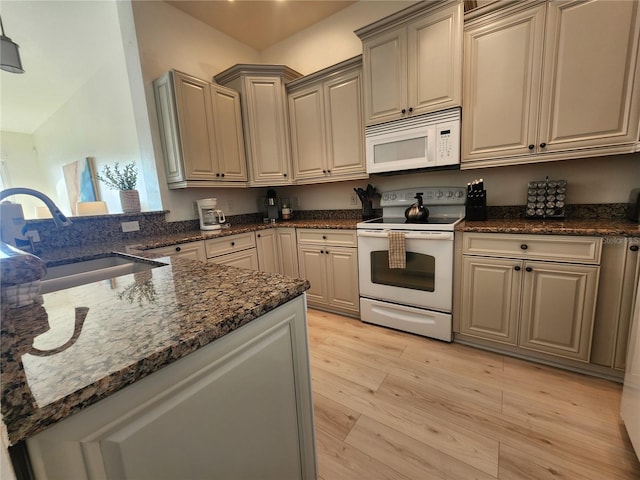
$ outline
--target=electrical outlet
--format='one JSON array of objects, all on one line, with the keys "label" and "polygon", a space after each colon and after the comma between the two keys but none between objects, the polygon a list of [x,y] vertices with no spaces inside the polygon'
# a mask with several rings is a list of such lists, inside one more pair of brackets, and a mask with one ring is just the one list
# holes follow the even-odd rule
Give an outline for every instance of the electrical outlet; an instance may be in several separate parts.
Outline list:
[{"label": "electrical outlet", "polygon": [[227,212],[231,213],[232,212],[234,211],[234,203],[233,201],[229,199],[227,202]]},{"label": "electrical outlet", "polygon": [[140,229],[139,222],[137,221],[132,221],[128,222],[123,222],[121,223],[122,231],[125,232],[130,232],[139,231]]},{"label": "electrical outlet", "polygon": [[357,196],[355,192],[354,192],[350,194],[350,201],[351,205],[357,205],[358,203],[358,201]]}]

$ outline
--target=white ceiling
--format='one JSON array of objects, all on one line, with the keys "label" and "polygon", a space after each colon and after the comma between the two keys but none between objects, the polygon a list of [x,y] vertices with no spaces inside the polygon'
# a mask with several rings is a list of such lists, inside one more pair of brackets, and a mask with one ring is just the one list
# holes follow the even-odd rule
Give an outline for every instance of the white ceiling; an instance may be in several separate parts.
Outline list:
[{"label": "white ceiling", "polygon": [[[14,74],[0,70],[0,130],[31,134],[68,100],[100,67],[104,59],[122,50],[116,7],[114,1],[84,0],[0,0],[0,11],[6,35],[19,45],[24,74]],[[351,1],[279,0],[210,0],[200,1],[180,0],[169,3],[234,38],[260,51],[356,2]]]}]

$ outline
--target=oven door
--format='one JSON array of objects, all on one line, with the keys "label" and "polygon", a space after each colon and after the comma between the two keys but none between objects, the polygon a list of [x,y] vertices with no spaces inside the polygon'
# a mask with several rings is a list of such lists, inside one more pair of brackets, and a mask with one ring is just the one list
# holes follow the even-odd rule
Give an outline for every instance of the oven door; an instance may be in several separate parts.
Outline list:
[{"label": "oven door", "polygon": [[358,230],[359,286],[361,296],[406,305],[426,308],[449,313],[452,308],[453,237],[453,232],[405,231],[406,269],[389,269],[389,244],[387,230]]}]

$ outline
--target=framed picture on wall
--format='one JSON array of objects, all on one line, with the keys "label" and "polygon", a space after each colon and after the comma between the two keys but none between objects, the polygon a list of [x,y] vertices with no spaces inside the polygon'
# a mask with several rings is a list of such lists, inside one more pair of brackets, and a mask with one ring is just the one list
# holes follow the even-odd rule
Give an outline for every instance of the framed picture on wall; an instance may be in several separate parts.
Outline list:
[{"label": "framed picture on wall", "polygon": [[91,202],[98,201],[98,191],[95,178],[94,157],[87,157],[84,159],[70,163],[63,166],[64,177],[69,199],[72,215],[77,215],[77,211],[76,206],[78,202]]}]

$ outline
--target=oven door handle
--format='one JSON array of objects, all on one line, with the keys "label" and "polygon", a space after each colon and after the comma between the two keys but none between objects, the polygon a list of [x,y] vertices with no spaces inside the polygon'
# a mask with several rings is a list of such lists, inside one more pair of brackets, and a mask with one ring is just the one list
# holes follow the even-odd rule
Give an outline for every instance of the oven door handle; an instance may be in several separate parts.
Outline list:
[{"label": "oven door handle", "polygon": [[[431,240],[453,240],[454,236],[453,232],[428,232],[405,232],[405,238],[408,239]],[[361,237],[388,238],[388,233],[392,230],[357,230],[357,236]]]}]

